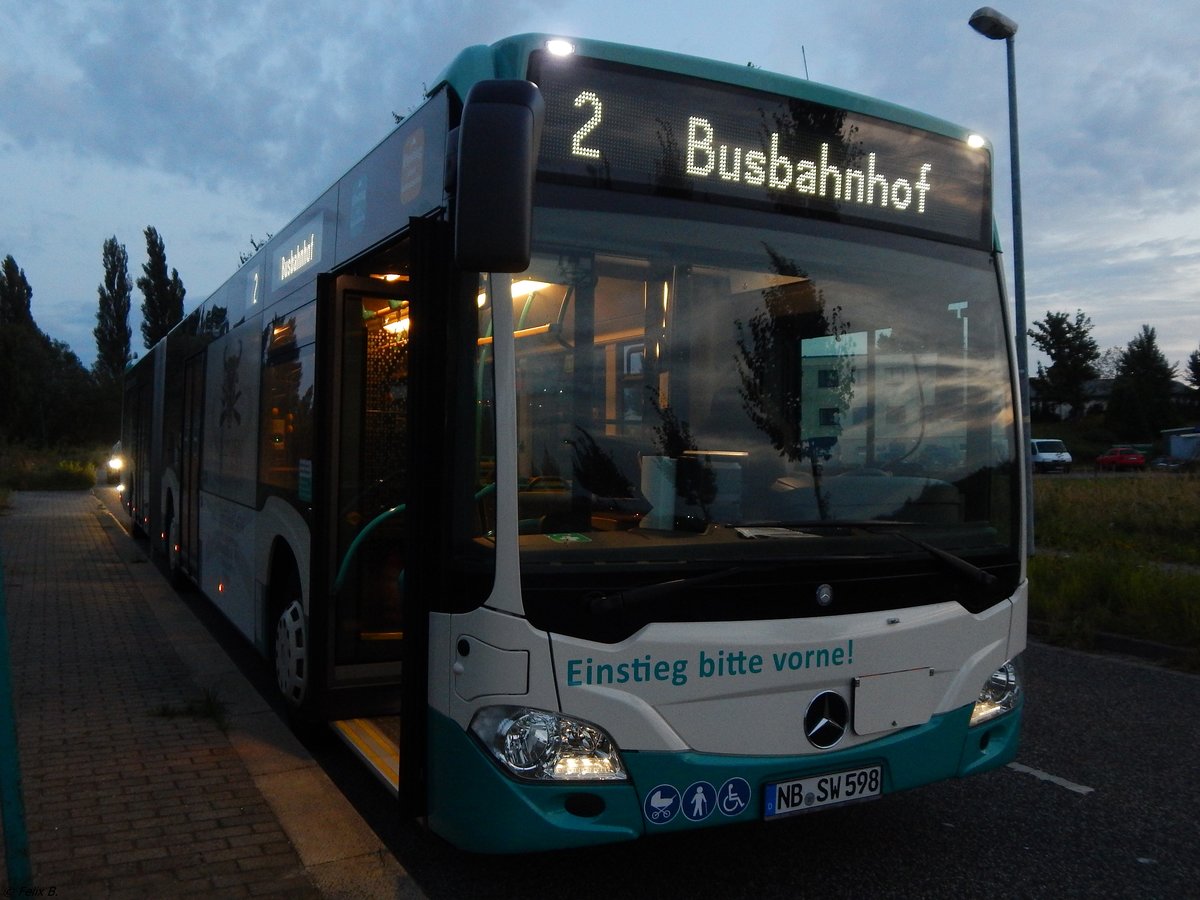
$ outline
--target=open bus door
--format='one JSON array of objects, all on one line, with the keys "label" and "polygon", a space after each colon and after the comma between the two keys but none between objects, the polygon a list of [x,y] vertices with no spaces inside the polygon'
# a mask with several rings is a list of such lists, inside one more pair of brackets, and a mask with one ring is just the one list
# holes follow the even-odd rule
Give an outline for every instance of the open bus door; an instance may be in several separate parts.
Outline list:
[{"label": "open bus door", "polygon": [[325,348],[325,371],[334,373],[321,387],[329,414],[324,469],[327,512],[317,531],[320,563],[314,567],[314,598],[325,595],[328,609],[311,611],[328,624],[326,678],[333,699],[346,687],[366,703],[360,710],[337,709],[338,730],[395,790],[408,808],[419,808],[423,795],[428,614],[438,585],[437,568],[444,551],[445,511],[437,499],[444,459],[446,394],[444,332],[448,243],[444,224],[414,219],[409,235],[363,264],[393,279],[355,275],[331,276],[321,280],[326,332],[334,337]]},{"label": "open bus door", "polygon": [[[404,809],[415,814],[424,813],[428,695],[428,626],[431,607],[445,603],[451,510],[446,498],[453,453],[447,410],[452,408],[457,375],[473,356],[452,351],[459,316],[477,319],[473,301],[480,271],[521,271],[529,262],[534,169],[542,119],[541,97],[529,82],[488,82],[472,90],[462,122],[454,226],[433,218],[412,218],[404,237],[352,265],[352,274],[320,276],[317,285],[322,307],[320,333],[332,336],[319,352],[321,409],[326,410],[318,454],[324,515],[315,527],[310,615],[326,623],[325,680],[335,698],[339,687],[354,687],[356,696],[371,697],[363,686],[378,684],[386,717],[340,719],[336,728],[396,792]],[[324,596],[324,611],[314,604]]]},{"label": "open bus door", "polygon": [[[403,686],[408,644],[415,637],[409,617],[406,564],[410,555],[408,493],[411,482],[409,400],[411,298],[406,283],[345,275],[322,277],[318,288],[324,305],[322,333],[334,336],[326,345],[321,370],[332,375],[319,384],[325,416],[323,470],[317,489],[325,494],[324,517],[315,523],[311,618],[325,625],[313,632],[326,635],[323,667],[328,699],[323,712],[334,720],[334,728],[392,790],[398,794]],[[347,708],[341,697],[352,695],[360,700]]]}]

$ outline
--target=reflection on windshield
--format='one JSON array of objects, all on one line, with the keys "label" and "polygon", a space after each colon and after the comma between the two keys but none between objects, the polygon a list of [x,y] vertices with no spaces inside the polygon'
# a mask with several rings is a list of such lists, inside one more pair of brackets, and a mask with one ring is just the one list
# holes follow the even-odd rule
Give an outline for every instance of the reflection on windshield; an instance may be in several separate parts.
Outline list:
[{"label": "reflection on windshield", "polygon": [[[517,354],[517,420],[519,504],[522,534],[551,536],[536,547],[564,544],[598,550],[634,537],[643,542],[715,534],[714,527],[843,520],[908,522],[986,528],[1003,544],[1011,534],[1012,409],[1001,308],[994,274],[986,255],[945,248],[894,239],[890,247],[703,223],[540,209],[540,250],[528,272],[514,278],[512,288]],[[490,365],[489,339],[480,341],[480,370]],[[486,448],[481,457],[481,482],[490,474]]]}]

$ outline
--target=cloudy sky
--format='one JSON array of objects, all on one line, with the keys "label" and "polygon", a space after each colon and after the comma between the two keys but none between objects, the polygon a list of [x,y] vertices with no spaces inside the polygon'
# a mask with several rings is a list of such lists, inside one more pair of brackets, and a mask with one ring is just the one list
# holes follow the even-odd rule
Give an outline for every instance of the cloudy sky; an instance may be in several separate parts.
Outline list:
[{"label": "cloudy sky", "polygon": [[[643,45],[747,64],[823,82],[912,107],[988,134],[997,148],[997,207],[1005,247],[1011,246],[1005,44],[986,40],[966,25],[978,2],[938,0],[689,2],[633,0],[328,0],[236,2],[229,0],[0,0],[4,32],[0,69],[0,255],[13,254],[33,287],[33,314],[42,330],[67,343],[90,366],[103,241],[114,234],[129,250],[131,278],[141,275],[147,224],[157,227],[188,291],[189,310],[232,273],[252,240],[277,231],[393,128],[392,112],[406,113],[420,102],[423,89],[463,46],[528,31],[560,33]],[[1195,26],[1195,0],[1133,4],[1125,0],[1004,0],[996,7],[1021,25],[1016,40],[1028,317],[1031,324],[1050,310],[1089,314],[1100,348],[1123,346],[1146,324],[1154,326],[1167,359],[1182,363],[1200,344],[1200,36]],[[141,350],[139,290],[133,296],[134,350]]]}]

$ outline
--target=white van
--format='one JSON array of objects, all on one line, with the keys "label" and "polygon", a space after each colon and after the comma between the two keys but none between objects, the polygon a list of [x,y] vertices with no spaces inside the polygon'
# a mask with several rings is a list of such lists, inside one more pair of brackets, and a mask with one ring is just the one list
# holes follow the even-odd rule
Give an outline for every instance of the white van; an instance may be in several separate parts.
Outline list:
[{"label": "white van", "polygon": [[1072,457],[1061,440],[1053,439],[1031,439],[1031,445],[1033,469],[1034,473],[1053,472],[1070,473]]}]

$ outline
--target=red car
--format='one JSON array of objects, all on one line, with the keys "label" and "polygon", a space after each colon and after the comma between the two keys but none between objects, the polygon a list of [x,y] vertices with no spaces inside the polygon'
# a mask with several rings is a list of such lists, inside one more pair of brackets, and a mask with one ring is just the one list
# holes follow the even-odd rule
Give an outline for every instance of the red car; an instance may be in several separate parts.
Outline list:
[{"label": "red car", "polygon": [[1099,470],[1144,469],[1146,464],[1146,459],[1143,453],[1129,446],[1113,446],[1095,460]]}]

